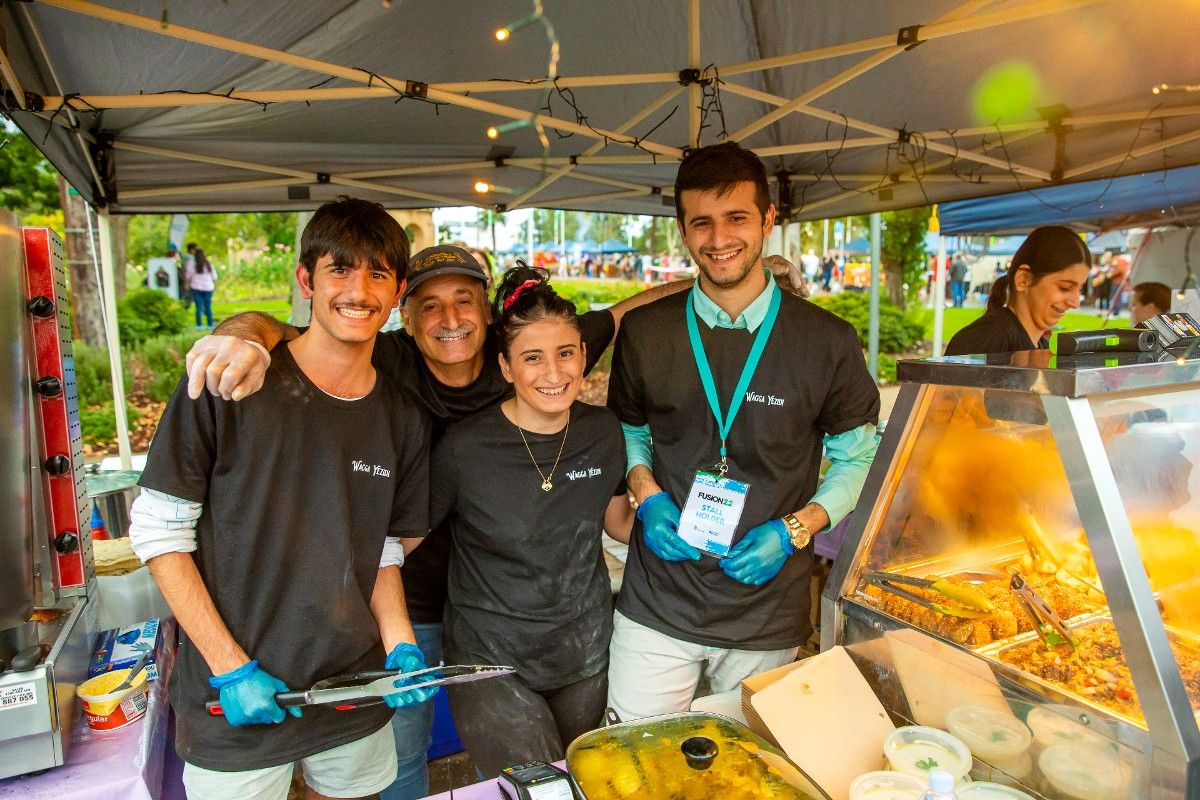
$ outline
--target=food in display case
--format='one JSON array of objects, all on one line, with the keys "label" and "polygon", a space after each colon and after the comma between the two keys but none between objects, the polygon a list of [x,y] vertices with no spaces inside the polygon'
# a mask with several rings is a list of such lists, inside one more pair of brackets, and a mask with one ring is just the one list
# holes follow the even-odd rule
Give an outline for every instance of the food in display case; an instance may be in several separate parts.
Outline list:
[{"label": "food in display case", "polygon": [[[924,607],[875,585],[867,585],[864,591],[882,611],[929,632],[969,647],[982,647],[1033,630],[1033,622],[1021,607],[1020,601],[1010,589],[1010,577],[994,572],[952,574],[942,580],[954,587],[973,590],[982,594],[993,607],[992,611],[976,619],[957,617]],[[1066,584],[1059,580],[1054,571],[1049,574],[1024,573],[1027,583],[1064,619],[1095,611],[1102,606],[1090,591]],[[907,587],[907,591],[931,601],[944,602],[945,595],[929,588]]]},{"label": "food in display case", "polygon": [[[1049,648],[1040,640],[1036,639],[1001,649],[997,655],[1000,660],[1081,697],[1132,719],[1141,720],[1142,716],[1130,672],[1121,648],[1114,624],[1107,619],[1072,629],[1079,645],[1073,650],[1066,642]],[[1200,709],[1200,652],[1182,643],[1176,635],[1169,634],[1173,651],[1179,664],[1185,688],[1193,708]]]}]

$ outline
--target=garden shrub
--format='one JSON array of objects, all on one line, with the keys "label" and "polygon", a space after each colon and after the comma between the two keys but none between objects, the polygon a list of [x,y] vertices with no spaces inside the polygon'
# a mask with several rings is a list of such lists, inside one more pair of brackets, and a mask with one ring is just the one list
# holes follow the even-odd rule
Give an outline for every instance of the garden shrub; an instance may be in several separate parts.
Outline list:
[{"label": "garden shrub", "polygon": [[130,291],[117,301],[119,338],[123,347],[129,347],[155,336],[181,333],[189,327],[189,314],[178,302],[163,292],[146,288],[138,288]]},{"label": "garden shrub", "polygon": [[[901,310],[886,299],[880,297],[879,322],[879,348],[881,353],[903,353],[922,341],[924,337],[924,325],[915,312]],[[855,328],[862,348],[868,347],[869,297],[866,293],[844,292],[834,295],[823,295],[809,298],[816,304],[851,323]]]}]

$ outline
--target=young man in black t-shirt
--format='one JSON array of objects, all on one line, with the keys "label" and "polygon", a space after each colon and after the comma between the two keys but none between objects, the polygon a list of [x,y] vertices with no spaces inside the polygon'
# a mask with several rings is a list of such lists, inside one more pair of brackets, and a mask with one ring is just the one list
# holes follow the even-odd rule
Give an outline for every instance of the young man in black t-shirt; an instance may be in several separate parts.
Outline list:
[{"label": "young man in black t-shirt", "polygon": [[[675,188],[679,228],[701,274],[694,289],[639,308],[627,317],[617,339],[608,402],[621,421],[626,440],[629,486],[639,505],[610,647],[609,703],[623,719],[687,710],[703,670],[715,694],[734,688],[746,676],[789,662],[809,634],[809,582],[812,560],[811,534],[828,529],[853,508],[877,446],[878,390],[868,374],[855,332],[847,322],[776,286],[762,259],[762,245],[775,220],[764,169],[755,154],[731,142],[695,150],[681,164]],[[696,529],[680,516],[691,496],[726,522],[728,540],[707,547],[728,551],[716,558],[704,555],[681,537]],[[750,488],[718,502],[696,473],[722,471]],[[819,489],[817,480],[823,452],[833,463]],[[711,508],[715,501],[734,508],[740,495],[741,515]]]},{"label": "young man in black t-shirt", "polygon": [[[399,568],[404,558],[400,538],[424,535],[428,525],[428,423],[416,399],[370,364],[376,334],[397,302],[408,259],[407,237],[380,205],[346,197],[320,207],[305,231],[297,276],[304,296],[312,300],[313,325],[302,336],[275,348],[260,393],[238,405],[212,396],[189,400],[183,380],[163,415],[140,482],[143,490],[133,509],[130,537],[179,621],[182,633],[170,690],[177,721],[176,749],[185,762],[183,779],[190,800],[285,800],[296,760],[301,762],[310,790],[329,797],[373,796],[396,779],[396,753],[388,723],[395,708],[429,699],[429,689],[386,695],[385,704],[343,711],[317,706],[286,714],[275,694],[347,673],[384,668],[408,672],[425,668],[406,610]],[[224,718],[208,714],[206,702],[219,700]]]}]

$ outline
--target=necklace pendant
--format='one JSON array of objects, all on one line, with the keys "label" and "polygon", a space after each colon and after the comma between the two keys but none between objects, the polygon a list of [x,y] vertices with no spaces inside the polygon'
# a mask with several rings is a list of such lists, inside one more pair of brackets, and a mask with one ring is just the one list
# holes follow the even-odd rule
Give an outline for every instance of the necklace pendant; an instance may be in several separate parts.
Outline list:
[{"label": "necklace pendant", "polygon": [[547,492],[551,491],[552,487],[552,483],[549,478],[545,478],[542,483],[541,487],[543,491]]}]

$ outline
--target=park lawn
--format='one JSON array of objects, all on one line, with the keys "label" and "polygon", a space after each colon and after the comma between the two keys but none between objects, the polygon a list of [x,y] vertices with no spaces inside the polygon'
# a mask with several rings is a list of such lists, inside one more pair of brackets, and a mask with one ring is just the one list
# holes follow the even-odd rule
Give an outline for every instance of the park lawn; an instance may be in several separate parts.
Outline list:
[{"label": "park lawn", "polygon": [[246,311],[258,311],[272,316],[281,321],[287,321],[291,313],[290,300],[282,298],[281,299],[251,300],[214,301],[213,306],[214,317],[218,320],[224,320],[238,313]]},{"label": "park lawn", "polygon": [[[943,342],[947,342],[958,332],[983,314],[984,308],[955,308],[951,307],[944,310],[943,325]],[[1062,318],[1055,332],[1065,331],[1088,330],[1101,328],[1104,318],[1102,314],[1083,312],[1070,312]],[[933,339],[933,310],[927,310],[925,319],[926,329],[925,335],[928,340]],[[1128,317],[1117,317],[1109,320],[1109,327],[1117,328],[1128,327]]]}]

